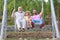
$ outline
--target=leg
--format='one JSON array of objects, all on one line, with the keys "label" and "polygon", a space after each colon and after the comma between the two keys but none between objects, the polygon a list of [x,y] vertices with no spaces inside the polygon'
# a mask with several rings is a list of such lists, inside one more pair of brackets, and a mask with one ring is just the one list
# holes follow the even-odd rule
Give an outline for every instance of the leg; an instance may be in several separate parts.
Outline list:
[{"label": "leg", "polygon": [[26,21],[26,26],[28,29],[28,21]]},{"label": "leg", "polygon": [[34,20],[31,21],[32,28],[34,28],[34,24],[37,22]]},{"label": "leg", "polygon": [[26,20],[24,19],[20,22],[22,22],[22,32],[24,32],[26,27]]},{"label": "leg", "polygon": [[44,27],[44,23],[43,20],[39,20],[40,28]]},{"label": "leg", "polygon": [[30,28],[32,28],[31,21],[29,21]]},{"label": "leg", "polygon": [[26,28],[26,20],[24,18],[22,21],[22,28]]},{"label": "leg", "polygon": [[21,25],[20,24],[20,20],[16,20],[16,22],[18,30],[20,29]]},{"label": "leg", "polygon": [[40,26],[40,28],[43,28],[44,26],[44,21]]},{"label": "leg", "polygon": [[31,22],[32,28],[34,28],[34,24],[35,23]]},{"label": "leg", "polygon": [[27,29],[29,29],[29,21],[27,19]]}]

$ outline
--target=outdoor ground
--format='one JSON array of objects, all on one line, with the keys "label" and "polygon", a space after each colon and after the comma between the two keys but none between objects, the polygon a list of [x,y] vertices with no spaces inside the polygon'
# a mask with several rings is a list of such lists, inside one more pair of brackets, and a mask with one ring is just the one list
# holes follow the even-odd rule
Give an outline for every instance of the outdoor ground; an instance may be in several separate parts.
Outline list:
[{"label": "outdoor ground", "polygon": [[7,34],[7,38],[4,40],[22,40],[23,37],[24,39],[25,40],[50,40],[48,39],[53,40],[51,39],[52,37],[52,36],[51,32],[10,32],[8,33]]},{"label": "outdoor ground", "polygon": [[43,39],[44,38],[36,39],[38,38],[32,39],[28,39],[30,38],[26,39],[27,38],[24,39],[19,38],[19,39],[12,38],[8,38],[4,40],[60,40],[59,38],[50,38],[52,39],[47,38]]},{"label": "outdoor ground", "polygon": [[[40,30],[37,30],[40,28],[38,26],[33,29],[28,30],[25,32],[15,32],[15,30],[13,26],[8,27],[10,26],[7,27],[7,31],[6,35],[7,33],[7,38],[4,40],[20,40],[20,36],[21,37],[25,38],[30,37],[26,40],[48,40],[52,38],[52,31],[51,26],[48,25],[46,26]],[[21,38],[21,40],[22,40],[22,39]]]},{"label": "outdoor ground", "polygon": [[46,25],[45,27],[40,30],[42,31],[35,30],[39,28],[40,27],[35,27],[34,29],[26,31],[27,32],[14,32],[14,27],[8,27],[7,30],[7,38],[4,40],[20,40],[20,36],[21,37],[25,38],[30,37],[26,40],[45,40],[49,38],[53,38],[52,37],[51,27],[49,26],[47,27]]}]

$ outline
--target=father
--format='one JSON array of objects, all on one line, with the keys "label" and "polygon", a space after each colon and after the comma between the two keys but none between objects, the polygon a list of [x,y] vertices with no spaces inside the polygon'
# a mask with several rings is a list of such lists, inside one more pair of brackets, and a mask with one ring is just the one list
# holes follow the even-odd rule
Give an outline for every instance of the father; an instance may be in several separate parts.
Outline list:
[{"label": "father", "polygon": [[[24,15],[25,13],[22,8],[23,7],[18,7],[18,11],[16,13],[15,10],[13,10],[12,15],[12,17],[15,17],[16,23],[19,31],[24,31],[25,31],[26,23],[25,18],[24,20]],[[22,23],[22,27],[21,26]],[[20,29],[22,28],[22,30]]]}]

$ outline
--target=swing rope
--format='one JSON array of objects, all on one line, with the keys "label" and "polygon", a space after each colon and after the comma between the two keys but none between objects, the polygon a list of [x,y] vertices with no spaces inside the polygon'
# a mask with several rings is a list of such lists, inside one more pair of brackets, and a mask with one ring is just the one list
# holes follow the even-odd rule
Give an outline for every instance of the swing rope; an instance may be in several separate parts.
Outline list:
[{"label": "swing rope", "polygon": [[43,0],[42,1],[42,7],[41,12],[43,13],[44,8],[43,5]]},{"label": "swing rope", "polygon": [[[15,33],[17,28],[16,25],[16,21],[15,23],[16,19],[14,17],[14,23]],[[16,10],[15,5],[16,0],[14,0],[14,10]]]}]

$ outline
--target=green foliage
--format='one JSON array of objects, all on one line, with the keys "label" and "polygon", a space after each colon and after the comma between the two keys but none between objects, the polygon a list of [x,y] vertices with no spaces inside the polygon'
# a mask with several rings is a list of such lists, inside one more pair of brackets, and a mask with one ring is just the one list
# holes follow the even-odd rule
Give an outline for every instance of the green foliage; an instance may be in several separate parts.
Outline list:
[{"label": "green foliage", "polygon": [[47,15],[51,13],[50,4],[49,2],[47,3],[44,2],[44,17],[45,19]]},{"label": "green foliage", "polygon": [[[41,7],[42,1],[40,0],[15,0],[15,9],[18,10],[16,9],[20,6],[22,6],[24,11],[27,11],[28,10],[32,12],[33,8],[36,8],[39,14],[40,10],[41,12]],[[8,4],[7,2],[7,8],[8,16],[10,16],[12,11],[14,8],[14,0],[7,0]],[[48,12],[49,8],[48,10],[49,6],[49,3],[44,3],[44,11],[47,11],[44,13]],[[0,9],[2,9],[2,10],[0,10],[1,11],[3,12],[3,4],[3,0],[0,0],[0,6],[1,4]],[[2,8],[1,8],[1,7],[2,7]]]},{"label": "green foliage", "polygon": [[3,11],[3,2],[4,1],[0,0],[0,17],[2,15]]},{"label": "green foliage", "polygon": [[35,8],[38,10],[39,13],[41,9],[41,1],[35,0],[36,1],[32,0],[20,0],[18,1],[16,0],[15,4],[17,5],[15,5],[16,9],[20,6],[22,6],[24,11],[27,11],[28,10],[32,12],[32,9]]},{"label": "green foliage", "polygon": [[[15,8],[17,12],[18,7],[21,6],[22,6],[24,11],[28,11],[26,10],[31,11],[31,15],[32,15],[32,11],[35,7],[36,8],[38,13],[40,12],[42,7],[41,8],[42,0],[15,0]],[[8,23],[6,24],[12,24],[13,23],[11,17],[12,10],[14,9],[14,0],[7,0],[7,9],[8,19]],[[47,3],[44,2],[44,17],[48,14],[46,13],[50,13],[50,7],[48,6],[50,6],[49,2]],[[3,0],[0,0],[0,13],[2,16],[3,10]]]},{"label": "green foliage", "polygon": [[58,15],[60,18],[60,0],[53,0],[54,2],[55,10],[57,18],[58,18]]}]

